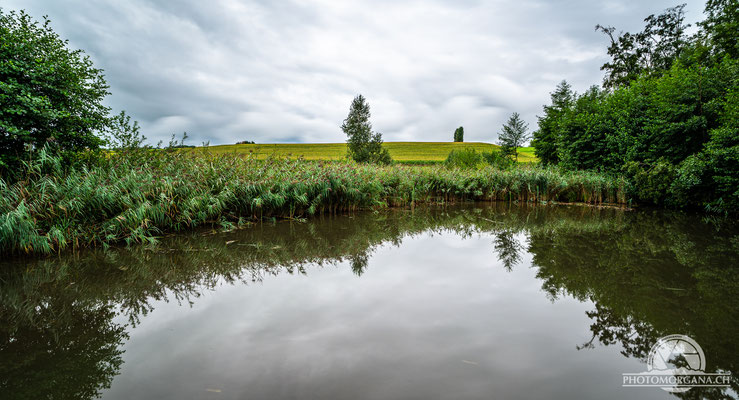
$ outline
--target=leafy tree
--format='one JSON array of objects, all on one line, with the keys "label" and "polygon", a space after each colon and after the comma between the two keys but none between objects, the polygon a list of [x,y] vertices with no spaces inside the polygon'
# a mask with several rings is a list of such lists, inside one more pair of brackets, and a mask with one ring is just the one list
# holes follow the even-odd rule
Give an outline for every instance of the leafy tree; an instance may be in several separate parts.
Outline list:
[{"label": "leafy tree", "polygon": [[659,16],[651,15],[645,18],[646,26],[642,32],[634,33],[621,33],[614,37],[615,27],[596,25],[596,30],[601,31],[609,37],[611,43],[608,49],[608,54],[612,59],[600,68],[608,73],[603,82],[603,87],[610,88],[627,85],[644,72],[655,73],[668,70],[679,56],[688,41],[684,31],[689,25],[684,24],[685,4],[667,9]]},{"label": "leafy tree", "polygon": [[723,99],[732,80],[739,80],[739,70],[728,62],[711,68],[705,68],[698,65],[687,68],[676,66],[659,78],[655,79],[644,78],[634,83],[634,90],[628,95],[640,98],[641,106],[633,117],[639,118],[642,129],[632,131],[634,153],[630,160],[653,162],[663,157],[676,165],[692,154],[700,152],[709,138],[709,132],[713,129],[718,128]]},{"label": "leafy tree", "polygon": [[564,79],[558,85],[554,92],[551,93],[551,98],[552,104],[548,106],[544,106],[544,117],[538,117],[538,128],[533,134],[532,146],[534,146],[536,155],[542,164],[546,165],[559,163],[559,158],[557,148],[557,138],[561,129],[562,122],[565,112],[571,108],[575,96],[569,84]]},{"label": "leafy tree", "polygon": [[102,104],[104,97],[109,94],[102,70],[95,68],[91,60],[80,50],[68,49],[68,41],[62,39],[52,30],[49,19],[45,17],[42,24],[34,20],[23,11],[5,13],[0,9],[0,174],[11,176],[22,160],[27,160],[33,151],[47,145],[51,148],[61,152],[69,160],[72,154],[81,150],[98,148],[104,142],[95,134],[104,130],[108,125],[109,108]]},{"label": "leafy tree", "polygon": [[720,56],[727,55],[732,58],[739,58],[739,3],[735,0],[708,0],[705,7],[705,13],[708,17],[699,24],[710,43],[713,48],[714,53]]},{"label": "leafy tree", "polygon": [[367,162],[385,164],[390,164],[392,160],[387,149],[382,146],[383,141],[381,133],[373,133],[371,124],[369,120],[370,116],[370,108],[364,97],[361,94],[356,96],[352,102],[348,116],[344,121],[341,127],[343,132],[348,136],[348,156],[358,162]]},{"label": "leafy tree", "polygon": [[701,152],[690,156],[680,163],[677,172],[677,178],[671,183],[670,192],[674,203],[678,205],[683,204],[705,207],[711,211],[726,212],[739,212],[739,85],[736,85],[725,99],[720,126],[710,131],[710,139]]},{"label": "leafy tree", "polygon": [[499,133],[499,144],[504,155],[508,156],[512,156],[517,163],[517,149],[523,145],[531,137],[527,132],[528,128],[528,124],[522,120],[517,112],[514,112],[509,119],[506,124],[503,125],[501,133]]},{"label": "leafy tree", "polygon": [[574,169],[602,169],[607,152],[607,135],[612,129],[612,124],[608,122],[610,115],[607,111],[606,102],[607,93],[596,86],[592,87],[576,99],[571,110],[565,113],[561,123],[561,132],[558,138],[557,146],[560,165]]},{"label": "leafy tree", "polygon": [[464,130],[462,126],[461,126],[455,130],[454,135],[454,142],[463,142],[464,136]]}]

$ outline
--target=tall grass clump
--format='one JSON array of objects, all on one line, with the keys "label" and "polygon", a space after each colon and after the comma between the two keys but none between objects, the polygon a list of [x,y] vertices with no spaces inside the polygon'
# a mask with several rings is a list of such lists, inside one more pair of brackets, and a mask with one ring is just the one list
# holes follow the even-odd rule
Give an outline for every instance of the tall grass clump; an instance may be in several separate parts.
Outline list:
[{"label": "tall grass clump", "polygon": [[473,149],[461,149],[459,150],[452,150],[449,154],[445,162],[446,165],[451,167],[466,168],[474,168],[484,163],[482,155]]},{"label": "tall grass clump", "polygon": [[484,151],[478,152],[474,149],[470,148],[466,148],[458,150],[452,150],[445,161],[445,165],[452,168],[461,168],[465,169],[482,167],[489,165],[499,168],[510,168],[514,163],[511,159],[502,155],[500,151],[496,150],[486,152]]},{"label": "tall grass clump", "polygon": [[243,222],[268,217],[291,218],[376,207],[399,206],[422,202],[451,202],[460,200],[541,202],[546,201],[575,201],[591,203],[625,203],[626,189],[624,180],[589,172],[569,172],[532,166],[502,169],[485,164],[473,169],[449,168],[443,165],[425,166],[383,166],[345,162],[319,162],[275,158],[258,160],[250,156],[206,154],[149,149],[130,153],[114,153],[98,164],[83,168],[62,170],[58,159],[43,152],[35,160],[26,164],[22,179],[13,183],[0,180],[0,253],[48,253],[65,249],[124,243],[152,243],[164,232],[175,232],[206,225],[228,228]]}]

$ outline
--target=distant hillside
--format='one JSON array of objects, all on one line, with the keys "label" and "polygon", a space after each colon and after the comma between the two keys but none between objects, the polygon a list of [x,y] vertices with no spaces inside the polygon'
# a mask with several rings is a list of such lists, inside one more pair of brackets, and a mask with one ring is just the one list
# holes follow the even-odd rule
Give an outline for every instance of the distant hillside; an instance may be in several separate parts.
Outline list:
[{"label": "distant hillside", "polygon": [[[209,146],[209,150],[214,153],[228,153],[232,152],[245,153],[254,153],[260,158],[265,158],[273,154],[291,157],[303,157],[310,160],[335,160],[344,158],[346,154],[346,143],[319,143],[317,144],[242,144]],[[385,142],[384,145],[389,151],[395,161],[411,163],[434,162],[444,161],[451,150],[470,148],[480,151],[490,151],[499,147],[495,144],[476,142],[457,143],[451,142]],[[531,162],[536,160],[532,148],[521,148],[519,154],[519,162]]]}]

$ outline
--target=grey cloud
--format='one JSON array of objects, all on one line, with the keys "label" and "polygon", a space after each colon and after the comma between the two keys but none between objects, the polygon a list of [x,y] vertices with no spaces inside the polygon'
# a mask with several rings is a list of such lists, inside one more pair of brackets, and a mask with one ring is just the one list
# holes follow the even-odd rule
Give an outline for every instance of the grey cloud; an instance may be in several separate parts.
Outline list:
[{"label": "grey cloud", "polygon": [[[496,141],[496,132],[514,110],[520,112],[534,129],[537,116],[557,83],[566,78],[579,92],[601,81],[600,65],[606,60],[606,39],[593,29],[598,22],[631,31],[641,29],[643,17],[677,4],[668,0],[552,1],[538,0],[504,1],[329,1],[161,1],[3,0],[3,9],[25,9],[37,18],[49,14],[53,27],[75,47],[84,49],[105,72],[112,91],[107,103],[116,110],[125,109],[141,122],[145,134],[155,142],[187,130],[192,142],[231,143],[241,139],[264,142],[338,142],[346,140],[339,128],[354,94],[362,92],[372,105],[373,125],[388,140],[449,141],[455,127],[465,125],[466,141]],[[700,20],[704,2],[699,0],[687,4],[689,22]]]}]

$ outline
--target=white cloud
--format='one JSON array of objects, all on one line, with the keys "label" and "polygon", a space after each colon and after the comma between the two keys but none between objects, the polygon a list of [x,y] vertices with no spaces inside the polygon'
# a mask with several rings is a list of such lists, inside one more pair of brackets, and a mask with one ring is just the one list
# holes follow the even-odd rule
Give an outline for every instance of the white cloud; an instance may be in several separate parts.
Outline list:
[{"label": "white cloud", "polygon": [[[247,140],[262,142],[337,142],[345,140],[339,128],[354,95],[361,92],[371,103],[374,129],[383,133],[385,140],[450,140],[455,127],[464,125],[467,141],[494,141],[499,128],[513,111],[519,111],[534,129],[541,106],[549,101],[549,94],[560,80],[567,79],[579,92],[601,81],[599,67],[605,60],[606,39],[592,29],[597,22],[628,30],[640,30],[643,17],[676,4],[665,0],[648,2],[625,0],[600,3],[582,0],[552,2],[544,0],[498,1],[348,1],[316,0],[296,2],[223,0],[174,2],[162,1],[3,0],[4,9],[24,8],[37,18],[48,13],[54,28],[75,47],[84,49],[105,72],[113,94],[107,102],[117,110],[125,109],[141,122],[144,133],[155,142],[187,130],[193,143],[207,141],[216,144]],[[688,21],[700,20],[703,1],[688,3]]]}]

